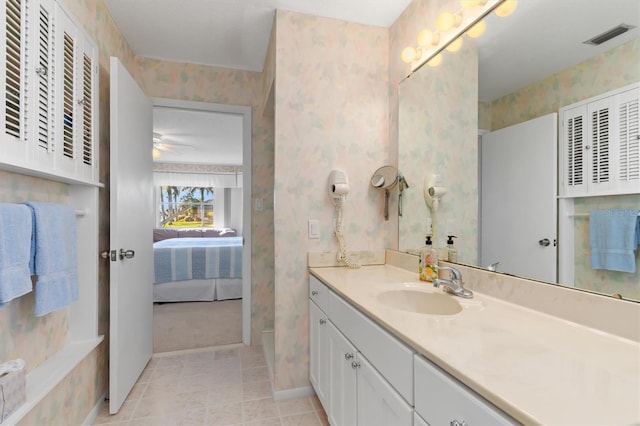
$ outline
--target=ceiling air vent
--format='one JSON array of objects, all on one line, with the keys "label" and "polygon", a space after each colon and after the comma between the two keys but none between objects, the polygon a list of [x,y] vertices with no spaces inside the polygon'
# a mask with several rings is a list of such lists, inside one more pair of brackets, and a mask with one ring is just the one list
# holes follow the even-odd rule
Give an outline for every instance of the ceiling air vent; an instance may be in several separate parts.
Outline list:
[{"label": "ceiling air vent", "polygon": [[583,42],[583,43],[588,44],[595,45],[599,45],[608,41],[636,27],[628,24],[621,24],[603,33]]}]

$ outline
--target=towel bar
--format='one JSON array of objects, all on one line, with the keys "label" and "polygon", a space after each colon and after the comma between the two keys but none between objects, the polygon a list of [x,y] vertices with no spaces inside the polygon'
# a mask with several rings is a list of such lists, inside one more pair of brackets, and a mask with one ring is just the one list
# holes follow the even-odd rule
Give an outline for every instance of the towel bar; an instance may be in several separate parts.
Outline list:
[{"label": "towel bar", "polygon": [[82,217],[86,215],[87,213],[87,211],[86,210],[82,210],[78,209],[79,210],[75,210],[75,215],[78,217]]},{"label": "towel bar", "polygon": [[[568,214],[565,216],[570,217],[584,217],[589,218],[590,215],[587,213],[577,213],[573,214]],[[637,215],[640,217],[640,214]]]}]

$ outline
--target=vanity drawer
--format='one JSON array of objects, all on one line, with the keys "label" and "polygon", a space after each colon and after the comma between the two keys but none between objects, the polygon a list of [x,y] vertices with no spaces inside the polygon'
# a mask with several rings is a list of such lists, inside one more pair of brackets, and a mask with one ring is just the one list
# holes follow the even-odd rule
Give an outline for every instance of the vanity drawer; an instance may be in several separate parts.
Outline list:
[{"label": "vanity drawer", "polygon": [[421,356],[415,355],[415,410],[429,425],[454,424],[457,420],[457,424],[478,425],[509,425],[518,423],[487,401]]},{"label": "vanity drawer", "polygon": [[309,282],[309,298],[315,302],[318,306],[321,309],[325,312],[327,312],[329,289],[319,280],[315,276],[310,275]]},{"label": "vanity drawer", "polygon": [[328,316],[333,323],[369,361],[375,368],[409,404],[413,406],[413,351],[404,344],[334,293],[330,291],[329,298],[329,307]]}]

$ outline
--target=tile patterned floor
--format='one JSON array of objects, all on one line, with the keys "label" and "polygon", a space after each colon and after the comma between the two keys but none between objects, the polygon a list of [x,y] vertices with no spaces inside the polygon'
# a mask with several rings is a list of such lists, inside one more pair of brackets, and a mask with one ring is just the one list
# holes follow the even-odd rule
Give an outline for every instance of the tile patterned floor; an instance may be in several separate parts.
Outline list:
[{"label": "tile patterned floor", "polygon": [[117,415],[108,415],[108,403],[104,405],[93,425],[229,425],[320,426],[329,425],[326,416],[316,396],[304,397],[279,401],[274,401],[271,396],[271,386],[266,365],[261,347],[248,347],[244,346],[230,349],[194,351],[164,355],[151,360]]}]

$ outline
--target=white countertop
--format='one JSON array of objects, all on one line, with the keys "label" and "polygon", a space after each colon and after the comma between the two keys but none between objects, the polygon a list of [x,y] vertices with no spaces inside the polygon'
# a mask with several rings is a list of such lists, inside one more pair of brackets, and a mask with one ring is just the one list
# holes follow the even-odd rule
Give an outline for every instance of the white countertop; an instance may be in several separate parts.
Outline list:
[{"label": "white countertop", "polygon": [[428,283],[418,281],[417,274],[389,265],[380,265],[351,269],[343,267],[310,268],[311,273],[379,324],[514,418],[525,424],[537,423],[548,425],[605,425],[640,424],[640,344],[476,292],[471,300],[456,298],[463,306],[462,312],[454,315],[428,315],[403,311],[385,306],[376,298],[380,292],[405,286],[428,292],[442,292]]}]

